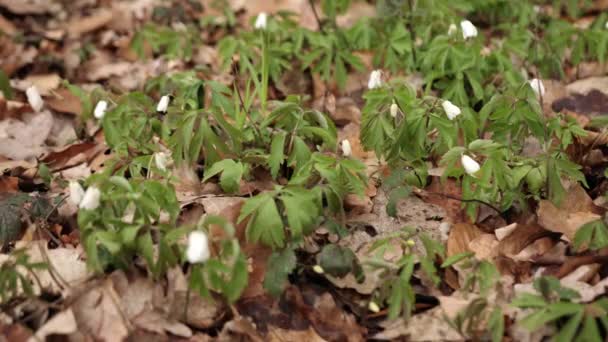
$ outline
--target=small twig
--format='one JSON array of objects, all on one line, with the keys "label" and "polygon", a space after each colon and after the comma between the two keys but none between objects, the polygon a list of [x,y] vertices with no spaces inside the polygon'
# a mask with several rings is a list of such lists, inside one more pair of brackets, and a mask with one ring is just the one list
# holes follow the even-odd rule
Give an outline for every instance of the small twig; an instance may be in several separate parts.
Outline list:
[{"label": "small twig", "polygon": [[316,21],[318,25],[319,29],[322,33],[325,33],[324,28],[324,26],[316,10],[313,0],[308,0],[308,2],[311,8]]}]

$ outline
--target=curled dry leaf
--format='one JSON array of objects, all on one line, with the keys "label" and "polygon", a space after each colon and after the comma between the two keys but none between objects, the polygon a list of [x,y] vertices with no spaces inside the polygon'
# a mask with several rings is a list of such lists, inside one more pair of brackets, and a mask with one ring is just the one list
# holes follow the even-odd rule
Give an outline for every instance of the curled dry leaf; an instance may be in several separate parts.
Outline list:
[{"label": "curled dry leaf", "polygon": [[59,336],[72,334],[78,330],[77,323],[73,312],[70,308],[55,315],[40,328],[36,332],[34,336],[29,338],[27,342],[45,341],[48,336],[53,335]]},{"label": "curled dry leaf", "polygon": [[447,257],[458,254],[471,251],[469,246],[470,242],[485,234],[484,232],[474,225],[465,223],[459,223],[452,226],[448,239],[447,243],[447,247],[446,251]]}]

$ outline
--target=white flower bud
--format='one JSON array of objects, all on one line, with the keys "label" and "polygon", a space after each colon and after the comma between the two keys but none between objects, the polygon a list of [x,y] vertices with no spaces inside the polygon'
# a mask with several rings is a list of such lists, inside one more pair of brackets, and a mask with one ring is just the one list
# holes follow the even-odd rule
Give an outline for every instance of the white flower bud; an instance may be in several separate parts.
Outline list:
[{"label": "white flower bud", "polygon": [[458,116],[462,113],[461,112],[460,108],[455,105],[450,101],[446,100],[442,102],[442,106],[449,120],[453,120]]},{"label": "white flower bud", "polygon": [[461,160],[461,162],[466,173],[470,175],[473,175],[480,170],[480,165],[475,160],[470,157],[466,155],[462,155]]},{"label": "white flower bud", "polygon": [[342,152],[343,156],[347,157],[351,156],[352,152],[351,146],[349,141],[346,139],[344,139],[341,143]]},{"label": "white flower bud", "polygon": [[26,89],[26,94],[28,101],[33,110],[39,113],[42,108],[44,104],[44,103],[38,90],[35,85],[33,85]]},{"label": "white flower bud", "polygon": [[170,100],[169,96],[167,95],[163,95],[165,96],[162,96],[157,105],[156,110],[157,112],[166,113]]},{"label": "white flower bud", "polygon": [[605,24],[605,28],[608,29],[608,20]]},{"label": "white flower bud", "polygon": [[100,190],[97,187],[91,186],[86,191],[79,206],[80,209],[84,209],[93,210],[99,207],[101,194]]},{"label": "white flower bud", "polygon": [[399,108],[397,104],[393,102],[390,107],[390,115],[394,118],[396,118],[399,110]]},{"label": "white flower bud", "polygon": [[457,30],[458,30],[456,25],[452,23],[449,27],[448,30],[447,34],[450,36],[457,32]]},{"label": "white flower bud", "polygon": [[376,313],[378,313],[380,310],[380,306],[379,308],[378,304],[373,301],[370,301],[368,304],[368,308],[371,312]]},{"label": "white flower bud", "polygon": [[194,231],[189,234],[188,240],[188,244],[186,252],[186,256],[189,263],[202,263],[208,260],[210,256],[210,252],[208,242],[208,237],[204,232],[200,231]]},{"label": "white flower bud", "polygon": [[463,20],[465,21],[461,21],[460,26],[462,30],[463,36],[464,39],[473,38],[477,36],[478,34],[477,28],[468,20]]},{"label": "white flower bud", "polygon": [[85,192],[81,185],[76,181],[70,181],[69,184],[69,198],[70,202],[77,206],[79,205],[82,200],[84,196]]},{"label": "white flower bud", "polygon": [[265,12],[261,12],[257,17],[254,25],[255,29],[259,29],[263,30],[266,29],[267,23],[267,15]]},{"label": "white flower bud", "polygon": [[543,84],[541,80],[535,78],[531,80],[530,79],[529,84],[537,95],[538,96],[543,96],[545,93],[545,89]]},{"label": "white flower bud", "polygon": [[318,274],[322,274],[324,273],[324,269],[319,265],[314,265],[312,269],[313,269],[314,272]]},{"label": "white flower bud", "polygon": [[104,117],[107,109],[108,105],[107,101],[103,101],[103,100],[97,103],[95,108],[94,111],[94,117],[100,120]]},{"label": "white flower bud", "polygon": [[166,169],[168,162],[168,157],[167,153],[161,152],[157,152],[155,153],[154,154],[154,161],[156,166],[159,170],[166,171]]},{"label": "white flower bud", "polygon": [[368,89],[373,89],[378,88],[382,86],[382,78],[381,80],[382,71],[380,70],[373,70],[370,74],[369,80],[368,83]]}]

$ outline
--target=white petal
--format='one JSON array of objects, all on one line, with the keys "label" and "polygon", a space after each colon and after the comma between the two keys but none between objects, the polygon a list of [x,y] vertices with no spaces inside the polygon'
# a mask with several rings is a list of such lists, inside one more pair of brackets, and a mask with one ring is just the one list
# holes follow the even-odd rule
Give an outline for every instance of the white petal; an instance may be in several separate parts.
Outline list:
[{"label": "white petal", "polygon": [[371,312],[376,313],[377,313],[381,310],[380,309],[378,305],[378,304],[373,301],[370,301],[368,304],[368,308]]},{"label": "white petal", "polygon": [[105,115],[108,105],[107,101],[103,101],[103,100],[97,103],[95,108],[94,111],[94,117],[101,120]]},{"label": "white petal", "polygon": [[464,169],[467,174],[472,175],[479,171],[480,169],[480,165],[475,160],[470,157],[466,155],[462,155],[461,160],[462,166],[463,164]]},{"label": "white petal", "polygon": [[77,206],[79,205],[82,200],[84,196],[85,192],[81,185],[76,181],[70,181],[69,184],[69,198],[70,202]]},{"label": "white petal", "polygon": [[91,210],[96,209],[98,206],[99,208],[101,193],[99,189],[93,186],[91,186],[85,192],[79,207],[82,209],[86,209]]},{"label": "white petal", "polygon": [[200,231],[194,231],[189,234],[188,240],[188,244],[187,248],[186,253],[187,260],[191,263],[200,263],[204,262],[209,259],[210,255],[207,236],[204,232]]},{"label": "white petal", "polygon": [[40,112],[44,104],[44,103],[38,90],[35,85],[33,85],[26,89],[26,94],[28,101],[30,105],[36,112]]},{"label": "white petal", "polygon": [[443,100],[442,106],[449,120],[452,120],[462,113],[461,112],[460,108],[455,105],[448,100],[444,101]]},{"label": "white petal", "polygon": [[166,153],[162,152],[158,152],[154,154],[154,161],[156,166],[159,170],[166,171],[167,161],[168,163],[168,157]]},{"label": "white petal", "polygon": [[460,24],[464,39],[472,38],[477,36],[478,34],[477,28],[468,20],[463,20]]},{"label": "white petal", "polygon": [[254,25],[255,29],[266,29],[267,23],[267,15],[265,12],[261,12],[257,17]]},{"label": "white petal", "polygon": [[456,25],[452,23],[452,25],[451,23],[448,29],[448,33],[446,34],[450,35],[454,34],[458,30]]},{"label": "white petal", "polygon": [[390,114],[394,119],[397,116],[399,109],[398,105],[396,103],[392,103],[390,109]]},{"label": "white petal", "polygon": [[350,142],[346,139],[341,142],[341,144],[342,152],[343,156],[347,157],[351,156],[352,152]]},{"label": "white petal", "polygon": [[530,79],[529,83],[532,88],[537,95],[538,96],[543,96],[545,93],[545,88],[541,80],[535,78],[531,80]]},{"label": "white petal", "polygon": [[378,88],[382,86],[382,82],[381,75],[382,74],[381,70],[375,70],[370,73],[370,75],[368,83],[368,89],[373,89]]},{"label": "white petal", "polygon": [[157,109],[156,107],[157,112],[165,113],[167,110],[170,100],[169,96],[167,95],[163,95],[165,96],[162,96],[157,105]]}]

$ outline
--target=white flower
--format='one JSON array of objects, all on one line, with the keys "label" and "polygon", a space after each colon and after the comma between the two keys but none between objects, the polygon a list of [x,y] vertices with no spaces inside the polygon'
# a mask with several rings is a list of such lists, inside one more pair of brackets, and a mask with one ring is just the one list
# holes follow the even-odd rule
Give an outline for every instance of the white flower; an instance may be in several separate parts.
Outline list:
[{"label": "white flower", "polygon": [[376,313],[378,313],[380,310],[380,308],[376,302],[370,301],[368,304],[368,308],[371,312]]},{"label": "white flower", "polygon": [[608,29],[608,20],[605,24],[605,28]]},{"label": "white flower", "polygon": [[322,266],[318,265],[314,265],[312,269],[313,269],[314,272],[318,274],[323,274],[324,272],[324,268],[323,270]]},{"label": "white flower", "polygon": [[475,160],[470,157],[466,155],[462,155],[461,160],[461,162],[463,166],[466,173],[470,175],[473,175],[480,170],[480,165]]},{"label": "white flower", "polygon": [[370,75],[368,83],[368,89],[373,89],[381,87],[382,83],[382,81],[381,77],[382,73],[381,70],[373,70]]},{"label": "white flower", "polygon": [[97,103],[95,108],[94,111],[94,117],[100,120],[104,117],[107,109],[108,105],[107,101],[103,101],[103,100]]},{"label": "white flower", "polygon": [[473,38],[477,36],[478,34],[477,28],[468,20],[463,20],[465,21],[461,21],[460,26],[462,30],[463,36],[464,39]]},{"label": "white flower", "polygon": [[165,113],[167,110],[170,100],[169,96],[167,95],[163,95],[165,96],[162,96],[157,105],[156,110],[158,112]]},{"label": "white flower", "polygon": [[448,33],[447,34],[451,36],[452,35],[458,31],[456,30],[458,30],[456,25],[452,23],[452,25],[451,23],[448,29]]},{"label": "white flower", "polygon": [[342,152],[343,156],[348,157],[352,154],[351,146],[349,141],[346,139],[344,139],[341,143]]},{"label": "white flower", "polygon": [[86,209],[91,210],[95,209],[99,206],[100,202],[101,193],[99,189],[97,187],[91,186],[86,191],[80,203],[79,208],[82,209]]},{"label": "white flower", "polygon": [[254,25],[255,29],[262,29],[262,30],[266,29],[267,23],[267,15],[265,12],[261,12],[257,17]]},{"label": "white flower", "polygon": [[42,99],[38,90],[35,85],[33,85],[26,89],[26,94],[28,101],[30,105],[34,110],[34,111],[39,112],[42,108],[44,103]]},{"label": "white flower", "polygon": [[445,100],[444,102],[443,100],[442,106],[449,120],[452,120],[461,114],[461,112],[460,108],[455,105],[450,101],[449,100]]},{"label": "white flower", "polygon": [[399,108],[397,104],[393,102],[390,107],[390,115],[394,118],[396,118],[399,110]]},{"label": "white flower", "polygon": [[531,80],[530,79],[529,84],[537,95],[538,96],[543,96],[545,93],[545,89],[543,84],[541,80],[535,78]]},{"label": "white flower", "polygon": [[189,234],[188,240],[188,244],[187,248],[186,253],[187,260],[191,263],[202,263],[209,259],[210,253],[208,243],[208,237],[204,232],[200,231],[194,231]]},{"label": "white flower", "polygon": [[70,181],[69,184],[69,199],[74,205],[78,206],[82,200],[84,196],[85,192],[81,185],[76,181]]},{"label": "white flower", "polygon": [[167,153],[161,152],[157,152],[155,153],[154,154],[154,161],[156,166],[159,170],[166,171],[166,169],[168,162],[168,157]]}]

